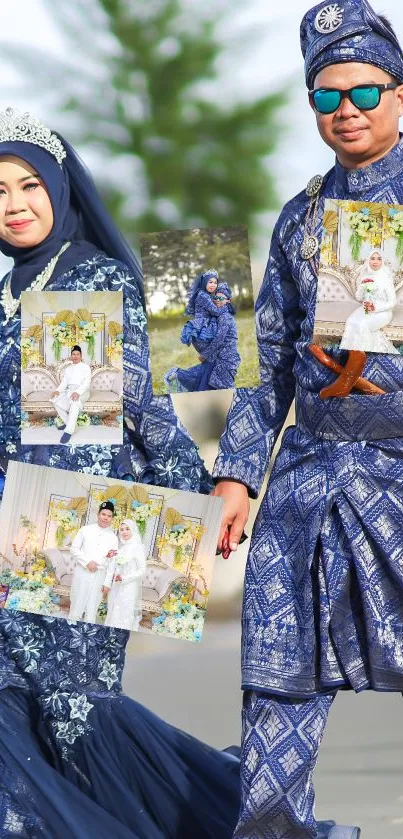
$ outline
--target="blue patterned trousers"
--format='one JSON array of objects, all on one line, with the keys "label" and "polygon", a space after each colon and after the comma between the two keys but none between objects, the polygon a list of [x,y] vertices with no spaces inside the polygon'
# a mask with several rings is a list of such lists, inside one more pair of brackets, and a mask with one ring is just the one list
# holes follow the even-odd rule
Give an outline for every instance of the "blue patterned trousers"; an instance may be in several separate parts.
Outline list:
[{"label": "blue patterned trousers", "polygon": [[314,814],[314,793],[312,778],[325,725],[334,695],[326,694],[300,700],[249,691],[244,693],[243,716],[243,734],[241,766],[241,809],[238,823],[233,839],[314,839],[318,836]]}]

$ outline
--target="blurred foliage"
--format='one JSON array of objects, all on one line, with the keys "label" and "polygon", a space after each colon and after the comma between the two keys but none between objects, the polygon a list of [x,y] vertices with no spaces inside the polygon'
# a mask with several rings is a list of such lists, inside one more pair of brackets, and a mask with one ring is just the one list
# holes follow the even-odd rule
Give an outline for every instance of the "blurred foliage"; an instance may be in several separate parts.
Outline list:
[{"label": "blurred foliage", "polygon": [[[149,317],[148,326],[153,391],[157,396],[166,393],[167,389],[163,379],[164,375],[170,367],[180,367],[186,369],[200,362],[195,348],[185,346],[179,341],[180,329],[177,324],[170,323],[163,326],[156,320]],[[236,318],[238,337],[238,350],[241,357],[241,361],[235,381],[236,387],[255,387],[260,384],[260,375],[258,357],[254,311],[239,313]],[[184,398],[181,393],[180,399]],[[204,406],[199,406],[203,410]]]},{"label": "blurred foliage", "polygon": [[23,73],[26,98],[32,102],[45,96],[56,111],[52,128],[58,128],[58,113],[67,113],[67,138],[84,149],[88,144],[100,152],[106,161],[105,176],[101,178],[103,197],[120,228],[132,242],[138,232],[187,227],[247,224],[252,235],[257,232],[257,215],[277,207],[276,193],[267,158],[276,148],[279,131],[278,110],[284,103],[284,93],[280,92],[243,102],[237,94],[236,79],[243,69],[236,50],[234,57],[232,102],[220,102],[216,94],[220,89],[220,60],[232,54],[217,34],[242,6],[240,0],[222,0],[221,4],[181,0],[70,0],[66,3],[43,0],[45,8],[59,29],[67,45],[66,58],[48,54],[33,46],[28,50],[2,43],[2,57]]},{"label": "blurred foliage", "polygon": [[[183,315],[188,298],[188,291],[195,277],[208,268],[215,268],[218,272],[221,280],[227,282],[233,293],[233,300],[237,308],[250,308],[253,304],[253,298],[247,228],[243,225],[226,228],[211,228],[184,230],[172,230],[142,235],[141,240],[141,254],[145,283],[147,303],[156,291],[165,294],[164,309],[167,315],[172,316],[176,314]],[[182,310],[177,306],[182,304]]]}]

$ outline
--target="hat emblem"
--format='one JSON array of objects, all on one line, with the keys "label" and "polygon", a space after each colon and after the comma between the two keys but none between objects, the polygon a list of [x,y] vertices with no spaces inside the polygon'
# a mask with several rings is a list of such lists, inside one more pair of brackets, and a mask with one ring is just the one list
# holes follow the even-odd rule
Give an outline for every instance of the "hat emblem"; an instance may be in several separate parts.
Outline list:
[{"label": "hat emblem", "polygon": [[344,11],[338,4],[334,3],[326,6],[319,10],[315,18],[314,25],[317,31],[322,34],[329,34],[336,30],[343,22]]}]

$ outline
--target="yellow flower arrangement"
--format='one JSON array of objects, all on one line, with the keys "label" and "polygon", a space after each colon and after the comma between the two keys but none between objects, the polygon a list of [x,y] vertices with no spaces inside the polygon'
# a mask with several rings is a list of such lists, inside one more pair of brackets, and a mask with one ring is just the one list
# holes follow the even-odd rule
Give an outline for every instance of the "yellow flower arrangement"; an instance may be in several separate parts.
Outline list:
[{"label": "yellow flower arrangement", "polygon": [[87,507],[87,499],[84,497],[74,498],[67,502],[62,500],[58,501],[53,501],[49,508],[48,520],[56,524],[56,544],[59,549],[68,535],[73,539],[80,527],[82,517]]},{"label": "yellow flower arrangement", "polygon": [[385,238],[396,238],[396,254],[401,264],[403,260],[403,210],[399,210],[394,208],[389,208],[388,213],[387,223],[385,227]]},{"label": "yellow flower arrangement", "polygon": [[61,350],[63,346],[72,346],[75,342],[74,315],[71,310],[62,310],[52,317],[49,316],[44,319],[49,328],[50,333],[53,338],[52,347],[56,362],[60,362]]},{"label": "yellow flower arrangement", "polygon": [[95,337],[97,333],[103,330],[103,324],[102,320],[95,320],[91,313],[87,309],[81,308],[74,313],[74,320],[76,331],[76,340],[79,342],[86,341],[89,358],[94,362],[95,356]]},{"label": "yellow flower arrangement", "polygon": [[194,543],[199,541],[205,529],[201,524],[193,522],[182,515],[172,508],[168,508],[166,512],[164,524],[166,529],[165,533],[156,539],[159,557],[162,559],[165,554],[174,550],[174,567],[181,570],[192,556]]},{"label": "yellow flower arrangement", "polygon": [[38,347],[37,344],[42,340],[43,334],[42,328],[38,325],[36,326],[32,326],[26,329],[24,334],[21,338],[21,365],[24,370],[29,366],[43,363],[43,359]]},{"label": "yellow flower arrangement", "polygon": [[108,325],[108,331],[110,338],[110,344],[106,348],[106,353],[111,364],[115,364],[121,361],[123,354],[123,326],[115,321],[111,321]]}]

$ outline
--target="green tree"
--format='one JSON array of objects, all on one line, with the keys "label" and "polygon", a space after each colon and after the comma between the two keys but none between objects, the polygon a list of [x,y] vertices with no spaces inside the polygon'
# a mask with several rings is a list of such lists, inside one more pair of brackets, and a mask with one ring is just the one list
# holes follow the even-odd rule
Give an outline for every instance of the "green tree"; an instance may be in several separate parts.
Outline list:
[{"label": "green tree", "polygon": [[[226,0],[222,9],[206,14],[203,2],[187,4],[182,0],[71,0],[67,3],[42,0],[67,42],[69,57],[63,61],[37,50],[19,50],[2,45],[3,55],[23,72],[27,94],[36,92],[36,97],[55,91],[60,112],[68,113],[68,138],[81,147],[91,146],[101,151],[108,162],[106,167],[122,174],[114,180],[101,179],[104,197],[119,226],[133,243],[137,233],[173,228],[222,226],[246,224],[252,237],[257,232],[258,214],[276,208],[277,200],[273,178],[266,159],[275,150],[279,132],[278,111],[285,97],[279,92],[245,102],[222,103],[211,96],[212,82],[220,83],[218,64],[224,48],[217,33],[219,24],[234,13],[234,0]],[[56,112],[52,127],[57,128],[59,119]]]},{"label": "green tree", "polygon": [[213,267],[218,271],[221,278],[229,283],[233,291],[235,304],[245,308],[253,306],[252,286],[247,228],[243,226],[232,226],[228,228],[212,228],[162,231],[150,234],[144,234],[141,238],[141,254],[147,301],[156,292],[163,292],[166,298],[165,309],[170,310],[176,307],[182,308],[181,316],[186,303],[190,286],[196,276],[208,267]]}]

